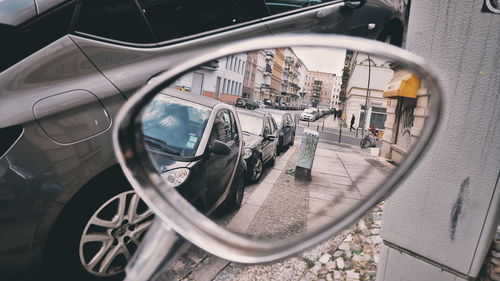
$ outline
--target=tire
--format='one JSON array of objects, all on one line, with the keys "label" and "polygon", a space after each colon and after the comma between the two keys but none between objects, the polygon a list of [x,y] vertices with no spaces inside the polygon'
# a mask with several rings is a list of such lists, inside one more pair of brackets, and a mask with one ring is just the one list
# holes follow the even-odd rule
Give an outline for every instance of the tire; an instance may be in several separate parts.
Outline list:
[{"label": "tire", "polygon": [[235,183],[232,187],[230,192],[227,197],[223,203],[223,207],[224,211],[230,211],[228,212],[234,211],[240,208],[242,204],[244,194],[245,184],[244,177],[240,176],[241,177],[235,178]]},{"label": "tire", "polygon": [[[125,181],[119,181],[114,189],[109,186],[90,187],[89,190],[84,190],[68,203],[64,210],[55,227],[48,244],[47,265],[49,280],[124,280],[124,267],[137,248],[144,235],[152,222],[153,213],[130,187]],[[135,212],[131,212],[130,206],[135,206]]]},{"label": "tire", "polygon": [[289,144],[290,148],[292,146],[294,146],[295,134],[295,132],[292,136],[291,140]]},{"label": "tire", "polygon": [[276,161],[277,154],[278,148],[278,146],[276,146],[276,147],[273,154],[272,158],[269,160],[269,164],[272,166],[274,166],[274,165]]},{"label": "tire", "polygon": [[283,141],[284,143],[283,137],[280,137],[278,141],[277,148],[277,155],[280,155],[284,150],[284,146]]},{"label": "tire", "polygon": [[263,158],[259,157],[256,162],[252,168],[252,172],[250,177],[250,181],[253,182],[257,182],[260,178],[262,174],[263,168],[263,164],[262,159]]}]

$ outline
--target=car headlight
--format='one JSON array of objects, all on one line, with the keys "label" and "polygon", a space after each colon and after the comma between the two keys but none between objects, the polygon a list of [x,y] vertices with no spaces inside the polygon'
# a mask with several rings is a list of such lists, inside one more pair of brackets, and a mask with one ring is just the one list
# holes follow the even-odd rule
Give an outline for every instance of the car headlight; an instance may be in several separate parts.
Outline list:
[{"label": "car headlight", "polygon": [[245,159],[245,160],[251,157],[252,153],[252,150],[248,148],[245,148],[244,151],[243,159]]},{"label": "car headlight", "polygon": [[180,185],[188,178],[189,174],[189,169],[185,168],[177,168],[179,169],[175,169],[167,171],[163,173],[162,174],[163,179],[165,180],[168,186],[172,187],[176,187]]}]

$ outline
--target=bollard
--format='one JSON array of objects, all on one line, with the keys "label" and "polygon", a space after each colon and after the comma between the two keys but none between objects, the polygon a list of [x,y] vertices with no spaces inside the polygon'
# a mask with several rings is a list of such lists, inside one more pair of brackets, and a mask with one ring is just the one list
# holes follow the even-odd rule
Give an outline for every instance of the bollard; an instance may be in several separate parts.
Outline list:
[{"label": "bollard", "polygon": [[319,125],[317,125],[317,127],[316,131],[319,131]]},{"label": "bollard", "polygon": [[308,129],[309,125],[310,121],[308,119],[307,126]]},{"label": "bollard", "polygon": [[358,138],[358,131],[359,127],[357,128],[356,129],[356,138]]},{"label": "bollard", "polygon": [[340,124],[339,137],[339,138],[338,142],[341,143],[341,139],[342,129],[342,124]]},{"label": "bollard", "polygon": [[325,120],[323,120],[322,127],[322,131],[324,131],[324,124]]},{"label": "bollard", "polygon": [[305,129],[303,135],[299,153],[295,170],[295,176],[294,176],[296,180],[311,181],[311,171],[318,142],[319,137],[319,133],[316,131]]}]

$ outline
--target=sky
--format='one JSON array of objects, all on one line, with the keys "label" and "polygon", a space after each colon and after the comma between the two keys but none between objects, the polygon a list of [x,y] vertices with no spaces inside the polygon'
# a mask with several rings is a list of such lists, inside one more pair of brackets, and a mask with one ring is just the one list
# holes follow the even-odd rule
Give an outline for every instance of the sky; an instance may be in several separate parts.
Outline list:
[{"label": "sky", "polygon": [[320,71],[324,72],[335,73],[339,76],[343,75],[342,74],[342,69],[344,65],[345,55],[345,49],[327,48],[321,47],[292,47],[295,53],[304,63],[309,71]]}]

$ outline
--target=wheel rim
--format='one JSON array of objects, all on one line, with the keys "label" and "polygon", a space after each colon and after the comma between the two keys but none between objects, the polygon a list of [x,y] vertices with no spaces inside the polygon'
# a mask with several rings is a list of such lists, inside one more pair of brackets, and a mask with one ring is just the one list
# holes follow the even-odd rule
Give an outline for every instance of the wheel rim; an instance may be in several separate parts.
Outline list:
[{"label": "wheel rim", "polygon": [[144,235],[145,231],[150,227],[153,217],[153,213],[133,190],[118,194],[103,204],[92,216],[87,223],[80,239],[79,250],[80,260],[84,268],[90,273],[97,276],[106,277],[115,275],[123,271],[127,263],[137,248]]},{"label": "wheel rim", "polygon": [[255,180],[256,180],[260,177],[262,170],[262,162],[259,157],[253,168],[253,175],[252,179]]}]

